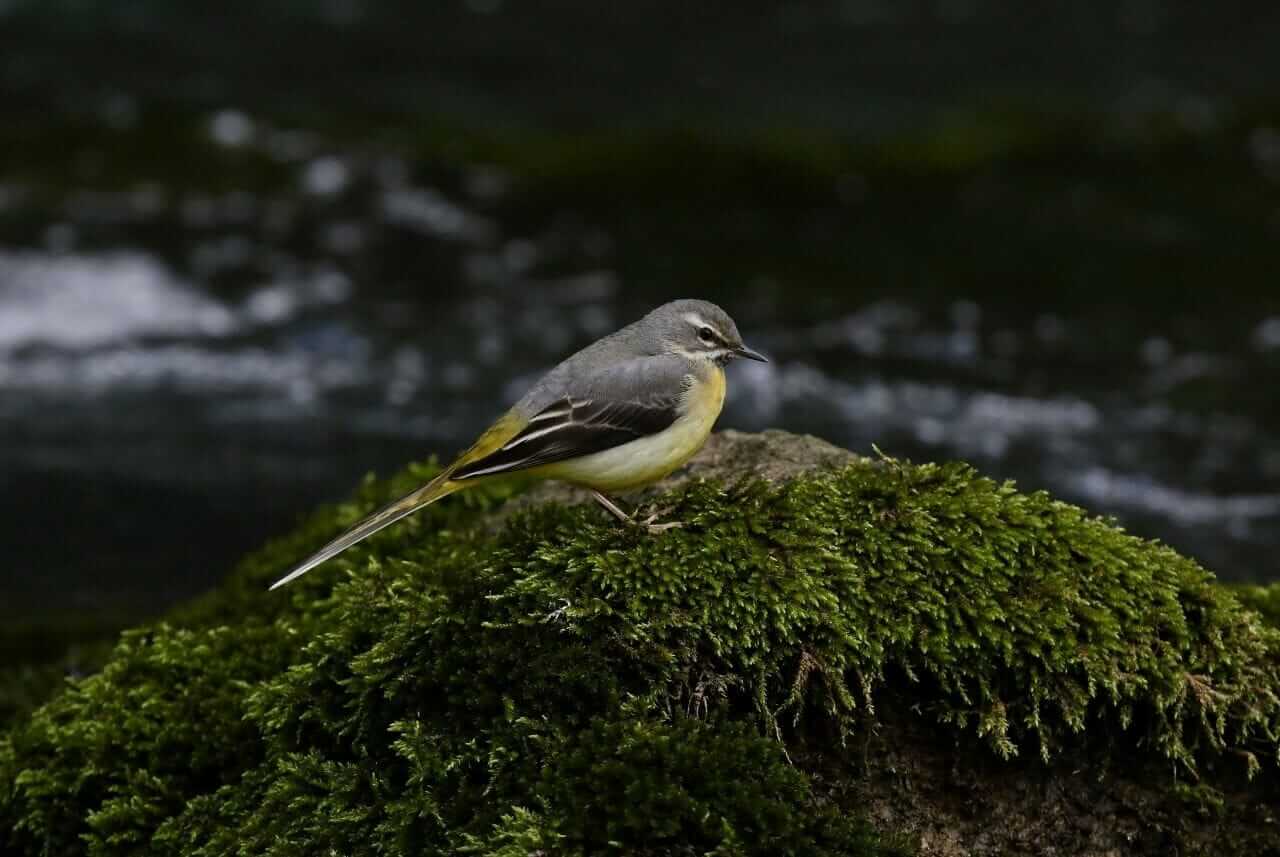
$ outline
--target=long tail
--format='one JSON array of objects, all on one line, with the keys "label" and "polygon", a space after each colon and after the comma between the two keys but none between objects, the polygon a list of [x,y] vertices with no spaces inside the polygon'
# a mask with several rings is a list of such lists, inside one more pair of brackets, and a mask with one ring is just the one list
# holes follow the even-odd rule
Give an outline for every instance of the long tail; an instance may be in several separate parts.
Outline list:
[{"label": "long tail", "polygon": [[464,485],[448,480],[451,471],[447,470],[423,487],[390,504],[361,521],[329,543],[270,586],[268,590],[274,590],[287,584],[354,545],[420,509],[460,489]]}]

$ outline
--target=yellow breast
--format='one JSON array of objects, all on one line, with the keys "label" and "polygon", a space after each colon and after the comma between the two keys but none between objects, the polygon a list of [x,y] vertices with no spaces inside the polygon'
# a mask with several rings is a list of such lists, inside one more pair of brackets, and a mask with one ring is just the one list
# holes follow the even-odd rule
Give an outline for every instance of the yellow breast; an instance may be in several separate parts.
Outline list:
[{"label": "yellow breast", "polygon": [[694,375],[680,408],[680,415],[672,425],[660,433],[636,440],[611,449],[537,469],[538,475],[570,482],[606,492],[624,491],[658,481],[680,467],[703,446],[722,409],[726,390],[724,370],[711,364],[700,376]]}]

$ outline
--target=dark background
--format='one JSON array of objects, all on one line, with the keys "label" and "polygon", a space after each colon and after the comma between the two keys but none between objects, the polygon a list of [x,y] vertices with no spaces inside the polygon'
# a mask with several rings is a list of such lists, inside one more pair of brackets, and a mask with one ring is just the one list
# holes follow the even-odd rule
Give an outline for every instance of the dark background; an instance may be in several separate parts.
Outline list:
[{"label": "dark background", "polygon": [[1230,580],[1276,580],[1280,524],[1280,109],[1280,9],[1274,2],[896,3],[867,0],[776,4],[542,3],[273,2],[204,4],[158,0],[0,0],[0,614],[36,617],[80,610],[130,620],[211,586],[240,554],[289,527],[318,502],[343,498],[365,473],[456,450],[558,358],[669,298],[697,295],[721,302],[773,364],[733,367],[724,426],[809,431],[856,450],[923,459],[963,458],[1028,490],[1043,488],[1180,548]]}]

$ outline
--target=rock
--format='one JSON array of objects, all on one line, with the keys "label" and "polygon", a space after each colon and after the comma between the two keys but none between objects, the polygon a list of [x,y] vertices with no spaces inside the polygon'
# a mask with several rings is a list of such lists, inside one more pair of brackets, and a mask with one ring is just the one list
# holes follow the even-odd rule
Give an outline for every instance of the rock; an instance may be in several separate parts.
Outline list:
[{"label": "rock", "polygon": [[[810,435],[798,435],[777,430],[754,433],[726,430],[711,435],[704,446],[684,467],[658,483],[627,498],[641,502],[668,493],[694,479],[729,482],[747,478],[759,478],[772,482],[781,482],[815,470],[829,470],[841,467],[860,459],[858,455]],[[551,503],[567,505],[593,502],[589,491],[559,482],[543,482],[533,486],[526,492],[496,511],[490,520],[495,529],[511,515],[535,506]]]},{"label": "rock", "polygon": [[480,487],[446,500],[370,540],[279,593],[264,586],[334,532],[434,473],[426,464],[363,487],[355,501],[322,511],[296,532],[249,557],[216,592],[124,637],[99,673],[78,680],[0,736],[0,852],[19,854],[674,854],[1260,854],[1280,851],[1275,810],[1280,703],[1280,633],[1194,562],[1049,497],[985,479],[967,466],[868,460],[807,437],[724,433],[655,493],[687,526],[656,537],[622,526],[564,487]]}]

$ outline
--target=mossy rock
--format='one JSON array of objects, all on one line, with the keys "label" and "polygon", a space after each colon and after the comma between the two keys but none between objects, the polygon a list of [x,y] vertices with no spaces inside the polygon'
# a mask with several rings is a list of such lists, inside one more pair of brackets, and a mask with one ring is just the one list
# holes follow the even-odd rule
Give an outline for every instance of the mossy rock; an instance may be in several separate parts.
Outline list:
[{"label": "mossy rock", "polygon": [[1264,621],[1275,627],[1280,627],[1280,581],[1269,585],[1239,584],[1234,587],[1237,596],[1244,605],[1258,612],[1262,617]]},{"label": "mossy rock", "polygon": [[806,437],[718,434],[687,470],[652,493],[686,527],[654,537],[619,525],[572,490],[557,486],[483,488],[448,499],[352,550],[279,593],[264,589],[287,566],[377,504],[431,475],[429,464],[363,487],[354,501],[323,513],[245,561],[220,589],[152,626],[126,633],[100,673],[76,681],[0,738],[0,849],[17,854],[671,854],[1098,853],[1280,853],[1275,806],[1280,725],[1280,633],[1194,562],[1040,493],[1022,494],[961,464],[917,465],[861,458]]}]

